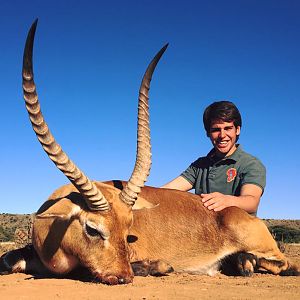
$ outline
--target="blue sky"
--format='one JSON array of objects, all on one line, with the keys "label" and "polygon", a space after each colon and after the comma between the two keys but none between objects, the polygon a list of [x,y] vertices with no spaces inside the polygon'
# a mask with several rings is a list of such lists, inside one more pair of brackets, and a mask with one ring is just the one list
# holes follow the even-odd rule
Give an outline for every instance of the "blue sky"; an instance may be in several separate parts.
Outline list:
[{"label": "blue sky", "polygon": [[0,213],[30,213],[36,211],[45,199],[58,187],[69,182],[43,152],[31,128],[23,101],[21,83],[21,67],[24,44],[28,29],[35,18],[39,18],[34,51],[34,66],[36,83],[43,113],[57,141],[82,170],[93,180],[129,179],[135,161],[137,98],[140,81],[147,65],[153,56],[166,42],[170,44],[153,77],[150,94],[151,129],[153,162],[150,176],[147,185],[159,186],[180,174],[192,161],[208,152],[211,146],[203,130],[202,113],[205,107],[215,100],[231,99],[239,108],[244,119],[240,141],[244,150],[260,158],[267,168],[267,186],[259,208],[258,216],[264,218],[300,219],[299,175],[300,163],[295,157],[300,147],[299,129],[300,89],[300,2],[288,0],[192,1],[144,1],[11,1],[0,1],[1,69],[0,75],[1,89],[1,109],[0,128],[1,132],[0,179],[2,189],[0,201]]}]

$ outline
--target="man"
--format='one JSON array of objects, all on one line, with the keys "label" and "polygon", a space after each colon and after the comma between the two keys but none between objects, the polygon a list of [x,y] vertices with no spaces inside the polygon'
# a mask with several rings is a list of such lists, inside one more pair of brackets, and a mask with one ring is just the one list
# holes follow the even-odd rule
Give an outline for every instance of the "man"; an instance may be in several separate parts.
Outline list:
[{"label": "man", "polygon": [[210,138],[213,148],[206,157],[201,157],[194,162],[178,177],[161,187],[186,191],[194,188],[196,194],[199,194],[204,205],[210,210],[219,211],[230,206],[236,206],[246,211],[251,214],[256,215],[257,210],[261,196],[264,190],[266,182],[266,170],[262,163],[256,158],[242,150],[241,146],[236,143],[239,137],[242,123],[241,116],[238,109],[232,102],[226,101],[213,102],[203,113],[203,121],[207,136]]}]

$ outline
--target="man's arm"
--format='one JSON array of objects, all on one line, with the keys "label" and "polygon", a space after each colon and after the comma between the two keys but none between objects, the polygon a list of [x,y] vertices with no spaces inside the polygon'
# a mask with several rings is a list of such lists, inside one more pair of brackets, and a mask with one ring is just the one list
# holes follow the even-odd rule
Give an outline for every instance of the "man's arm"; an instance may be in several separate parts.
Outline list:
[{"label": "man's arm", "polygon": [[238,207],[244,210],[249,213],[256,212],[259,204],[260,198],[262,194],[262,188],[254,184],[246,184],[242,186],[240,196],[225,195],[221,193],[217,192],[212,193],[208,194],[201,194],[203,205],[209,209],[209,210],[220,211],[227,207],[234,206]]},{"label": "man's arm", "polygon": [[178,177],[174,179],[168,183],[160,187],[162,188],[166,188],[178,190],[183,191],[188,191],[192,189],[193,185],[183,177],[182,176],[178,176]]}]

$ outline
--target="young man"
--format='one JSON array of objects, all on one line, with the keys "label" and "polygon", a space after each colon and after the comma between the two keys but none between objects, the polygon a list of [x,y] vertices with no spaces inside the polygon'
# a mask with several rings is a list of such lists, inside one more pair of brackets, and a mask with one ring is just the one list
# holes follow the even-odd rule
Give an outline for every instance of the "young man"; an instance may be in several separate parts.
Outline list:
[{"label": "young man", "polygon": [[203,121],[207,136],[210,138],[213,148],[206,157],[201,157],[194,162],[178,177],[161,187],[186,191],[194,188],[196,194],[199,194],[204,205],[210,210],[219,211],[230,206],[236,206],[243,209],[251,214],[256,215],[258,205],[266,183],[266,171],[264,166],[258,159],[243,151],[240,145],[236,144],[240,134],[242,122],[240,112],[232,102],[226,101],[213,102],[203,113]]}]

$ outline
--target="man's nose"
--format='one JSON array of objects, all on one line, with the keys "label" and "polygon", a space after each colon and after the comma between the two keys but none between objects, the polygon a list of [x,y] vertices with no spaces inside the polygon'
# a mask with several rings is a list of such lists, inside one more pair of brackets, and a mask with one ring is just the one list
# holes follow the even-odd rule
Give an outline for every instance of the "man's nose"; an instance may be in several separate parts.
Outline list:
[{"label": "man's nose", "polygon": [[219,134],[220,137],[222,138],[226,136],[225,130],[224,129],[220,129]]}]

